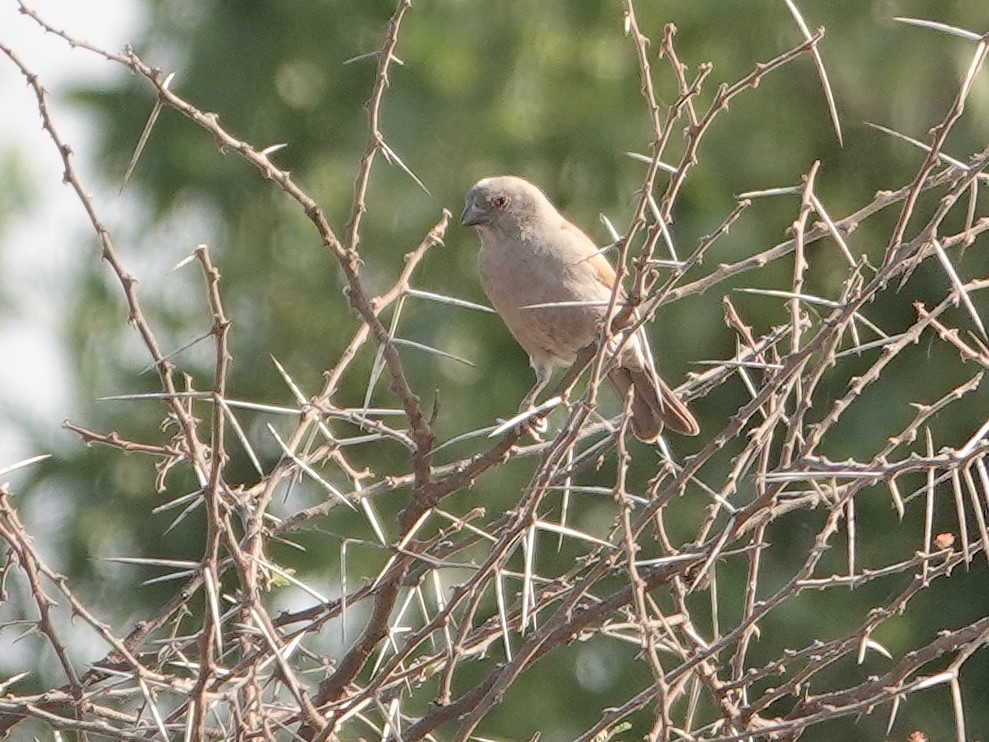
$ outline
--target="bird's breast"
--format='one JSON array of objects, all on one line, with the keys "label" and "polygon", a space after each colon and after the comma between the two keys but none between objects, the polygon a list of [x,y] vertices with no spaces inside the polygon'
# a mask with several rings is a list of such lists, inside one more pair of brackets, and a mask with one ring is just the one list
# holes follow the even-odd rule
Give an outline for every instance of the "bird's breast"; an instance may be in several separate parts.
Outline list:
[{"label": "bird's breast", "polygon": [[[551,250],[534,248],[521,241],[511,244],[483,245],[479,255],[478,270],[482,286],[489,299],[516,339],[533,359],[560,364],[571,363],[579,350],[595,340],[600,320],[607,308],[598,302],[607,301],[609,294],[595,277],[590,266],[563,260]],[[566,306],[537,306],[564,302]],[[582,306],[578,302],[593,302]]]}]

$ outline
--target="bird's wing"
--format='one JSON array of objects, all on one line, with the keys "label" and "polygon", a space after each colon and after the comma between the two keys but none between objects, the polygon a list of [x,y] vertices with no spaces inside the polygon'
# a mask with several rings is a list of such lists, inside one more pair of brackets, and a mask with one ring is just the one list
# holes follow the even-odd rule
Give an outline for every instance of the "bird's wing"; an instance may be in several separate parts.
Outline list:
[{"label": "bird's wing", "polygon": [[595,278],[610,291],[614,287],[616,279],[616,272],[610,263],[591,239],[580,229],[564,219],[561,229],[568,235],[568,240],[573,244],[592,270]]}]

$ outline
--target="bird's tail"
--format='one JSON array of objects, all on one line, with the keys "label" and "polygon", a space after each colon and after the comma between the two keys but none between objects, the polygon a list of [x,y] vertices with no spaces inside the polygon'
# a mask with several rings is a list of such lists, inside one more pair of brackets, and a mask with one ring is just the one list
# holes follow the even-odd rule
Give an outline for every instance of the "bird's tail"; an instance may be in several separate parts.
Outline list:
[{"label": "bird's tail", "polygon": [[673,391],[655,373],[649,373],[647,369],[630,369],[626,367],[617,367],[610,372],[609,379],[623,398],[627,396],[629,389],[633,390],[631,413],[631,424],[633,433],[640,441],[651,442],[656,441],[665,425],[676,432],[685,435],[694,436],[700,433],[699,424],[683,402],[678,399]]}]

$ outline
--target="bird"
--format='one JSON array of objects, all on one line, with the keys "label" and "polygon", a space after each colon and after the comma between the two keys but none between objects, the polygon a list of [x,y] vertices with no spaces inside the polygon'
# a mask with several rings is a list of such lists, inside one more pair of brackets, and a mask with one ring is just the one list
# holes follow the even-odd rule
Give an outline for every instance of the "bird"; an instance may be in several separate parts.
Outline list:
[{"label": "bird", "polygon": [[[460,224],[475,228],[481,242],[477,262],[481,287],[517,342],[528,355],[537,381],[523,401],[522,408],[528,407],[548,383],[555,367],[572,365],[581,349],[602,338],[602,326],[617,278],[615,270],[590,237],[564,217],[538,187],[520,177],[508,175],[483,178],[467,192]],[[623,344],[607,377],[623,399],[632,391],[630,424],[635,437],[646,443],[656,442],[665,427],[691,437],[701,432],[696,418],[657,374],[644,330],[640,328]],[[627,295],[619,289],[619,301]]]}]

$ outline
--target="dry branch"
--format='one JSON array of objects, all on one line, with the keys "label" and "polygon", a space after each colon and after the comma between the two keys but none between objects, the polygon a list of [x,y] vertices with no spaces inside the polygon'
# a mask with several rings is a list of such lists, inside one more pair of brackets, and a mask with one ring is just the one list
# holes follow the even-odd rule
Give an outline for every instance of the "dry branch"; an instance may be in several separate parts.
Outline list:
[{"label": "dry branch", "polygon": [[[703,448],[681,461],[664,446],[644,451],[626,445],[623,417],[602,418],[596,395],[616,343],[588,347],[552,393],[566,408],[566,420],[553,439],[528,444],[514,424],[488,441],[491,420],[457,437],[470,453],[453,456],[437,436],[402,357],[399,318],[419,301],[439,301],[460,312],[470,303],[431,292],[417,272],[426,254],[444,238],[451,213],[445,211],[406,259],[390,289],[372,298],[361,274],[363,224],[376,215],[367,188],[379,154],[418,181],[386,141],[382,115],[408,0],[399,0],[385,33],[367,106],[367,135],[345,227],[335,230],[319,203],[262,149],[222,127],[216,115],[170,90],[167,77],[132,51],[111,54],[57,29],[22,1],[20,10],[45,31],[131,71],[151,86],[159,106],[175,109],[222,147],[249,162],[305,214],[343,278],[353,313],[350,339],[315,394],[308,394],[279,366],[297,405],[284,408],[231,398],[226,384],[231,367],[221,275],[205,245],[195,251],[205,279],[215,363],[208,390],[180,386],[174,361],[163,354],[137,289],[75,168],[39,80],[11,46],[0,48],[35,93],[38,116],[92,227],[161,383],[156,399],[180,431],[171,440],[137,441],[66,422],[83,442],[153,456],[164,474],[178,467],[194,475],[198,491],[169,505],[201,510],[206,527],[197,562],[155,562],[180,582],[172,597],[119,635],[78,598],[70,582],[45,565],[7,490],[0,487],[0,537],[8,549],[3,581],[22,583],[28,596],[16,616],[54,652],[62,681],[42,694],[19,694],[12,679],[0,701],[0,733],[30,718],[51,728],[113,739],[471,739],[526,672],[576,641],[632,644],[649,678],[608,708],[579,739],[599,740],[626,718],[647,719],[650,740],[795,739],[811,727],[884,708],[947,685],[958,730],[964,729],[960,670],[989,637],[986,617],[925,637],[870,677],[827,675],[843,659],[862,664],[869,649],[890,655],[875,638],[889,620],[912,610],[915,598],[989,551],[989,421],[979,425],[962,445],[935,444],[934,419],[976,391],[989,360],[984,338],[964,332],[951,310],[960,305],[983,336],[979,297],[989,280],[958,275],[957,251],[979,239],[989,225],[975,194],[989,159],[984,150],[965,163],[942,152],[986,59],[982,38],[951,106],[933,133],[915,177],[843,217],[832,216],[820,192],[818,162],[796,187],[772,191],[797,196],[790,240],[699,275],[705,255],[765,192],[747,194],[681,261],[668,228],[687,178],[702,164],[700,143],[731,101],[807,54],[812,55],[836,128],[838,117],[820,42],[788,1],[804,40],[716,91],[706,111],[698,108],[711,68],[700,64],[693,76],[675,48],[675,27],[666,27],[658,60],[629,0],[622,10],[650,124],[646,173],[629,225],[618,241],[619,272],[633,287],[629,307],[609,306],[608,335],[649,324],[663,304],[706,292],[793,255],[790,285],[762,292],[786,300],[787,322],[756,332],[730,296],[724,296],[725,320],[736,346],[679,390],[687,397],[703,397],[722,384],[739,385],[749,398],[703,434]],[[954,387],[917,402],[914,415],[873,452],[864,445],[846,462],[828,458],[848,414],[869,390],[887,383],[890,366],[923,337],[977,367]],[[339,539],[345,574],[338,594],[326,597],[267,556],[272,543],[292,538],[340,507],[363,512],[378,539],[385,565],[367,582],[345,573],[349,535]],[[759,632],[808,596],[881,582],[890,585],[885,601],[864,605],[830,637],[804,636],[802,646],[763,650]],[[857,511],[877,490],[880,485],[898,519],[923,509],[923,534],[903,530],[902,553],[877,566],[863,557]],[[932,308],[919,304],[910,326],[887,333],[871,309],[930,259],[948,276],[948,293]],[[448,498],[519,459],[532,469],[510,512],[447,512]],[[359,373],[354,360],[369,342],[378,356],[373,371],[359,379],[370,395],[383,372],[398,415],[339,406],[334,394]],[[838,297],[808,294],[808,248],[830,238],[847,268]],[[900,208],[878,269],[853,257],[855,229],[889,207]],[[265,471],[240,424],[247,413],[295,418],[287,436],[267,427],[283,456]],[[789,574],[771,573],[774,535],[798,519],[814,539]],[[106,656],[89,668],[76,666],[64,626],[70,616],[90,627]],[[407,455],[408,470],[389,475],[356,465],[352,450],[386,443]],[[360,607],[363,627],[330,662],[322,631]],[[667,521],[686,497],[708,503],[692,538],[678,541]],[[580,509],[585,497],[609,504],[613,519],[604,533],[581,530],[567,514]],[[233,446],[244,446],[262,477],[252,486],[230,480],[225,467]],[[306,608],[273,615],[275,580],[285,579],[311,600]],[[539,555],[551,541],[579,554],[554,573]],[[384,496],[403,498],[397,523],[380,523],[372,504]],[[685,126],[683,152],[664,185],[662,155]],[[326,495],[316,506],[294,498],[290,485],[301,478]],[[934,534],[934,508],[954,514],[958,534]],[[628,473],[645,456],[653,469],[650,481],[635,485]],[[745,577],[740,597],[718,588],[726,573]],[[928,192],[941,198],[922,224],[918,202]],[[656,84],[669,78],[677,97],[663,105]],[[610,486],[592,486],[583,478],[591,470],[611,476]],[[846,565],[836,574],[832,551],[844,538]],[[291,514],[277,520],[270,507],[283,494]],[[924,484],[904,495],[900,486],[912,478]],[[484,679],[469,688],[461,680],[480,672]],[[656,257],[662,243],[673,260]],[[662,282],[657,268],[673,264]]]}]

